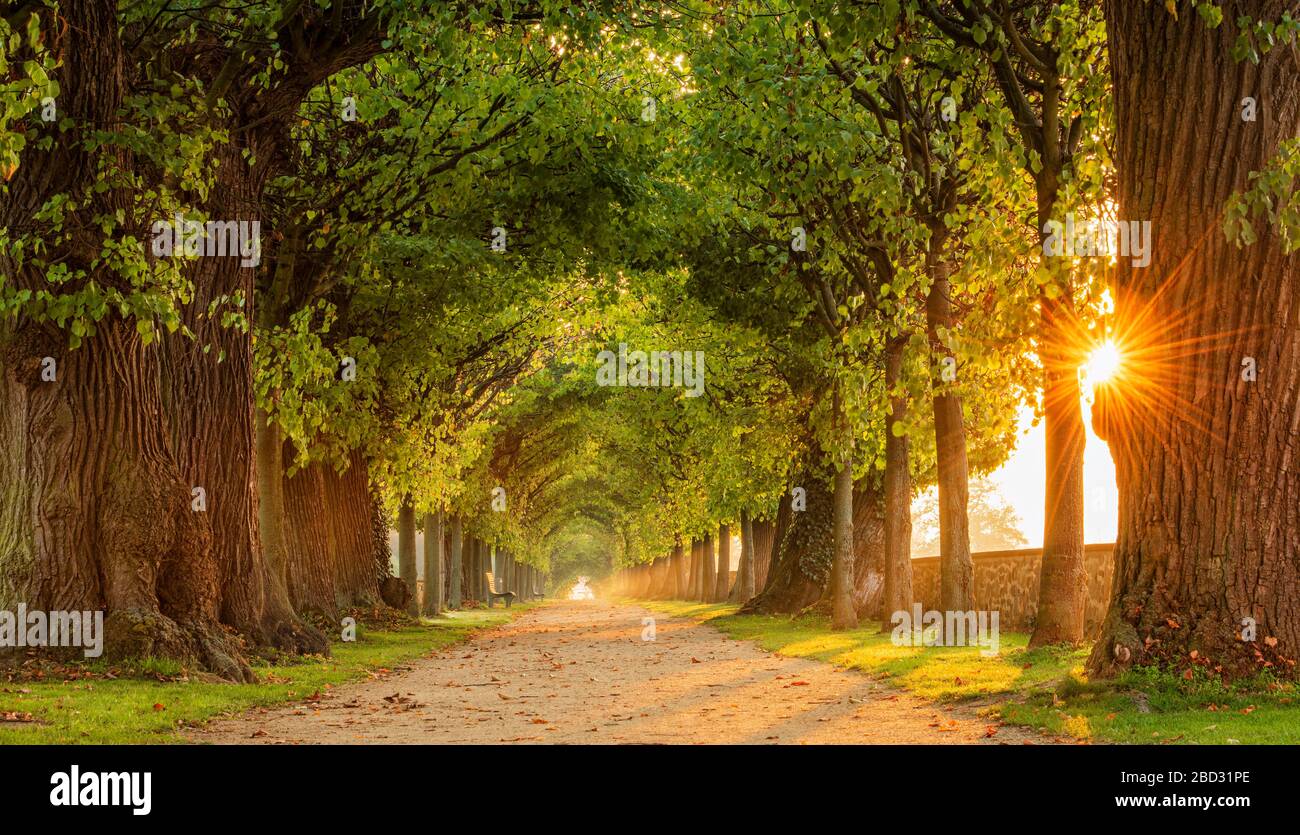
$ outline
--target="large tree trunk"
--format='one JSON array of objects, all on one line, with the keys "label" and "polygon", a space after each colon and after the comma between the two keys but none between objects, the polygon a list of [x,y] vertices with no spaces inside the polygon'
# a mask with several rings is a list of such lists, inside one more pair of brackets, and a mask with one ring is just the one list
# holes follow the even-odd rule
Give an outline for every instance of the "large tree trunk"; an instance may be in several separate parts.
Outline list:
[{"label": "large tree trunk", "polygon": [[926,316],[931,355],[934,424],[938,475],[938,495],[940,536],[941,607],[947,611],[966,611],[974,608],[974,571],[969,542],[968,519],[968,470],[962,399],[955,391],[956,380],[944,380],[945,362],[954,374],[956,367],[940,331],[950,331],[953,323],[949,274],[951,266],[942,256],[943,238],[936,232],[927,251],[926,264],[931,283],[926,302]]},{"label": "large tree trunk", "polygon": [[796,614],[820,599],[830,571],[832,540],[832,496],[819,479],[807,477],[804,484],[806,491],[806,510],[791,511],[789,499],[783,499],[782,509],[786,520],[783,525],[782,512],[778,514],[772,564],[764,590],[741,607],[741,613],[774,614]]},{"label": "large tree trunk", "polygon": [[[376,543],[373,528],[376,497],[372,495],[365,455],[355,450],[349,454],[348,467],[340,474],[332,464],[312,463],[292,475],[282,475],[283,534],[286,550],[286,582],[291,601],[297,611],[321,614],[333,620],[347,607],[375,605],[380,599],[380,575],[377,548],[386,549],[386,524],[384,543]],[[292,454],[292,447],[286,444],[283,454],[286,459]]]},{"label": "large tree trunk", "polygon": [[[164,395],[171,421],[172,435],[183,473],[190,483],[206,491],[214,538],[214,553],[222,571],[222,620],[256,640],[288,651],[321,652],[328,648],[324,636],[301,621],[293,611],[285,584],[264,557],[259,528],[251,328],[230,327],[210,309],[226,310],[232,296],[254,299],[254,268],[242,266],[238,256],[200,257],[188,268],[195,290],[181,317],[194,338],[178,333],[164,339]],[[206,209],[210,216],[225,221],[258,221],[261,215],[261,194],[270,169],[265,165],[253,166],[242,157],[243,144],[231,144],[216,153],[216,184]]]},{"label": "large tree trunk", "polygon": [[[0,609],[13,610],[20,602],[35,610],[106,610],[104,650],[108,658],[164,656],[202,665],[221,676],[240,681],[252,680],[240,649],[219,626],[220,571],[212,555],[209,523],[172,458],[157,386],[157,353],[142,346],[133,323],[109,318],[78,350],[66,351],[62,334],[27,324],[4,339],[0,362],[4,396],[0,409],[0,571]],[[57,381],[40,380],[40,363],[45,355],[58,360]]]},{"label": "large tree trunk", "polygon": [[883,492],[875,482],[865,482],[858,485],[853,498],[853,585],[851,593],[854,610],[859,618],[878,619],[884,617],[885,547],[885,513]]},{"label": "large tree trunk", "polygon": [[886,385],[890,399],[890,408],[886,417],[885,468],[884,480],[885,504],[885,559],[883,599],[881,608],[882,630],[890,630],[892,614],[899,611],[911,611],[913,600],[911,556],[911,507],[912,493],[910,469],[909,440],[906,434],[895,434],[894,428],[905,423],[908,407],[908,394],[902,386],[902,368],[907,340],[901,337],[891,340],[886,349],[885,368]]},{"label": "large tree trunk", "polygon": [[[1196,15],[1171,16],[1162,5],[1109,1],[1105,5],[1115,92],[1120,218],[1150,220],[1157,240],[1149,267],[1137,268],[1122,256],[1115,270],[1115,314],[1129,362],[1114,383],[1099,393],[1093,421],[1112,447],[1120,498],[1112,601],[1087,667],[1095,675],[1111,674],[1131,664],[1189,664],[1189,656],[1235,677],[1261,671],[1267,663],[1282,675],[1294,675],[1300,640],[1300,465],[1300,348],[1295,323],[1300,317],[1300,258],[1286,254],[1280,236],[1259,218],[1256,243],[1237,249],[1221,232],[1224,202],[1277,153],[1280,144],[1300,134],[1300,60],[1294,47],[1281,45],[1254,62],[1233,60],[1237,16],[1270,22],[1294,7],[1283,0],[1226,3],[1223,26],[1208,30]],[[1242,121],[1240,107],[1244,97],[1261,97],[1259,122]],[[1241,374],[1247,357],[1260,369],[1252,382]]]},{"label": "large tree trunk", "polygon": [[[69,351],[66,332],[21,318],[0,331],[0,609],[24,602],[33,609],[106,609],[105,651],[110,657],[161,656],[197,663],[229,679],[251,678],[239,648],[218,626],[222,576],[212,550],[211,516],[195,509],[193,495],[171,445],[159,385],[159,353],[143,346],[134,321],[108,315],[76,350]],[[119,36],[115,2],[87,0],[62,7],[59,18],[42,11],[41,24],[47,45],[58,41],[62,65],[53,73],[60,86],[59,109],[78,129],[57,133],[49,150],[30,142],[10,178],[0,209],[0,227],[17,230],[42,228],[36,214],[52,196],[65,192],[86,205],[67,216],[67,241],[52,236],[43,256],[104,286],[132,293],[129,280],[92,265],[104,246],[96,216],[136,217],[135,195],[119,188],[94,189],[109,164],[129,174],[136,167],[130,154],[114,144],[91,150],[82,142],[94,132],[110,134],[122,129],[117,115],[127,89],[126,58]],[[76,292],[78,286],[51,287],[43,268],[17,264],[0,255],[0,274],[18,290]],[[55,380],[42,379],[44,357],[57,361]],[[117,231],[147,236],[147,227]]]},{"label": "large tree trunk", "polygon": [[[337,593],[336,564],[342,544],[335,540],[332,511],[326,496],[327,467],[313,464],[288,477],[281,469],[275,479],[265,478],[266,473],[259,471],[259,481],[281,481],[279,509],[274,500],[263,502],[259,510],[264,533],[280,525],[280,532],[267,538],[268,545],[278,540],[285,550],[286,582],[293,606],[300,612],[320,614],[333,619],[338,617],[340,605],[346,605]],[[361,520],[368,543],[369,523],[369,507],[367,503]],[[368,549],[363,553],[368,567],[370,562]],[[263,464],[264,455],[259,455],[259,469]],[[268,546],[268,557],[273,551]]]}]

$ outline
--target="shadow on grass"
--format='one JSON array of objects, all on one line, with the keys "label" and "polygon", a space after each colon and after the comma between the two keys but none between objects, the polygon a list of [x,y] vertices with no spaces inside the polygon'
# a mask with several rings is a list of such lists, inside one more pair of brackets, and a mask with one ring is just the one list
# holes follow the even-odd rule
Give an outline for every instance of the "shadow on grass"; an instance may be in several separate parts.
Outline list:
[{"label": "shadow on grass", "polygon": [[1294,682],[1278,681],[1267,675],[1228,686],[1198,670],[1190,677],[1149,669],[1129,673],[1113,681],[1087,682],[1083,669],[1090,646],[1027,649],[1028,634],[1002,631],[998,656],[985,658],[978,647],[928,647],[894,646],[889,632],[880,633],[880,622],[869,622],[852,631],[833,632],[827,618],[814,614],[798,617],[735,614],[739,606],[681,601],[634,601],[638,605],[663,614],[706,622],[733,638],[752,641],[764,649],[785,656],[812,659],[868,673],[933,701],[979,700],[1006,722],[1041,728],[1058,735],[1083,740],[1156,744],[1181,743],[1221,744],[1300,743],[1300,691]]}]

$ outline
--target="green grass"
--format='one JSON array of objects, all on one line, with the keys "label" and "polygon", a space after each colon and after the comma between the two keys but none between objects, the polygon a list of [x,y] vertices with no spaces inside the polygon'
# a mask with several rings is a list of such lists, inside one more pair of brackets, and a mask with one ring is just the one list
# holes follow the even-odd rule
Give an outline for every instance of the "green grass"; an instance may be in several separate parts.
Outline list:
[{"label": "green grass", "polygon": [[978,647],[898,647],[875,621],[852,631],[833,632],[826,617],[811,614],[794,620],[784,616],[736,615],[737,605],[636,600],[636,604],[672,616],[706,621],[732,638],[752,641],[766,650],[793,657],[813,659],[868,673],[925,698],[943,702],[978,701],[987,711],[1009,723],[1041,728],[1062,737],[1103,742],[1234,744],[1300,742],[1300,690],[1295,685],[1264,678],[1229,686],[1200,673],[1190,679],[1151,670],[1130,673],[1110,682],[1089,683],[1082,672],[1088,649],[1050,648],[1027,650],[1028,634],[1001,632],[999,655],[983,658]]},{"label": "green grass", "polygon": [[[299,700],[336,685],[380,673],[461,640],[478,630],[502,623],[539,603],[516,604],[509,612],[501,608],[450,613],[436,620],[424,619],[420,625],[381,631],[358,626],[357,641],[333,643],[330,658],[303,658],[287,664],[254,666],[258,684],[162,680],[182,673],[174,662],[146,659],[131,666],[130,674],[119,678],[90,677],[78,680],[5,682],[0,671],[0,744],[88,743],[92,744],[167,743],[186,742],[179,730],[223,714]],[[32,714],[32,722],[2,721],[5,713]],[[91,664],[84,667],[88,675],[107,671],[108,665]]]}]

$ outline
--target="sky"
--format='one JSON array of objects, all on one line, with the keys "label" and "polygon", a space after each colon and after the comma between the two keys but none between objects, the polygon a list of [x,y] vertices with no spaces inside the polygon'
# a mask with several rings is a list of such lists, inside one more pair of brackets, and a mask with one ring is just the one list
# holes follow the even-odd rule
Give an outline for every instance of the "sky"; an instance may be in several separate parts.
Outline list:
[{"label": "sky", "polygon": [[[1022,406],[1019,417],[1019,439],[1016,448],[1002,466],[988,475],[988,479],[994,482],[1003,496],[1016,510],[1029,547],[1041,547],[1043,538],[1044,508],[1045,441],[1042,423],[1032,427],[1033,411]],[[1117,530],[1117,496],[1114,467],[1108,446],[1092,430],[1089,405],[1085,402],[1083,408],[1087,434],[1084,465],[1085,540],[1088,544],[1114,542]]]}]

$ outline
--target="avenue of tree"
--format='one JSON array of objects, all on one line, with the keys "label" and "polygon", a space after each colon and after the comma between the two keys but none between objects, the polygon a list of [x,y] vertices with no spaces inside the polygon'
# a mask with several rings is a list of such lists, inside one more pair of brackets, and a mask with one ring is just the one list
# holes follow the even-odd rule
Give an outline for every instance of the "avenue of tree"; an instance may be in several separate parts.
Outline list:
[{"label": "avenue of tree", "polygon": [[[414,3],[391,0],[278,0],[236,5],[131,0],[19,0],[0,4],[0,609],[106,609],[109,655],[174,657],[241,681],[256,651],[326,652],[342,611],[383,602],[425,616],[486,600],[485,571],[524,597],[613,572],[637,595],[740,602],[746,611],[792,614],[820,606],[841,629],[912,607],[912,497],[936,486],[942,609],[977,609],[968,514],[971,480],[1000,466],[1016,444],[1019,408],[1032,407],[1045,428],[1043,563],[1033,645],[1094,641],[1090,674],[1208,657],[1225,676],[1248,675],[1267,665],[1292,675],[1300,643],[1300,430],[1300,208],[1300,18],[1287,0],[796,0]],[[1084,634],[1083,396],[1115,460],[1120,505],[1114,590],[1100,636]],[[1050,245],[1067,219],[1150,222],[1151,258],[1055,257]],[[174,219],[257,224],[257,258],[156,253],[156,224]],[[655,351],[702,357],[702,385],[655,385],[636,357]],[[1119,374],[1088,393],[1078,374],[1090,352],[1109,338],[1124,357]],[[633,357],[615,386],[602,376],[603,351]],[[396,577],[389,568],[388,529],[399,531]],[[1244,618],[1268,641],[1241,641]]]}]

